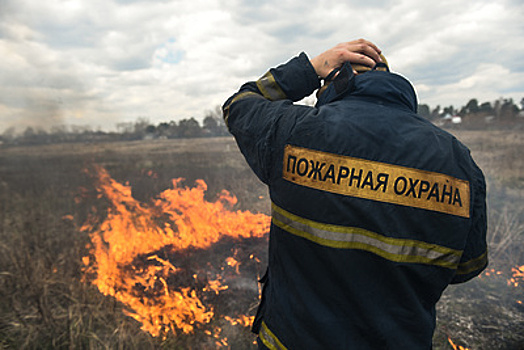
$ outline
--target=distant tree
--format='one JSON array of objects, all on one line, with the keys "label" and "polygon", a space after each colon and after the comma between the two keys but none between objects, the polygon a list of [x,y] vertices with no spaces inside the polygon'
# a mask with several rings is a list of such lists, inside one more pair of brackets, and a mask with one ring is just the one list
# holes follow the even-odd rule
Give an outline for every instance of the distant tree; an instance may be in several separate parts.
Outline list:
[{"label": "distant tree", "polygon": [[479,112],[483,112],[486,115],[492,115],[494,114],[494,110],[490,102],[483,102],[479,107]]},{"label": "distant tree", "polygon": [[22,143],[29,144],[42,144],[47,143],[49,142],[49,138],[47,133],[44,129],[40,127],[36,128],[29,126],[23,131],[21,139]]},{"label": "distant tree", "polygon": [[438,105],[432,110],[431,114],[431,118],[433,119],[437,119],[436,118],[440,117],[440,105]]},{"label": "distant tree", "polygon": [[476,113],[479,111],[479,107],[477,99],[472,99],[466,104],[465,109],[465,111],[467,114],[472,113]]},{"label": "distant tree", "polygon": [[452,105],[447,107],[446,106],[443,110],[443,112],[446,116],[446,114],[455,115],[456,113],[456,112],[453,106]]},{"label": "distant tree", "polygon": [[477,128],[485,124],[485,114],[479,113],[480,109],[477,98],[472,98],[474,99],[470,99],[466,105],[462,107],[457,114],[463,118],[463,124],[467,126],[471,126]]},{"label": "distant tree", "polygon": [[161,122],[156,128],[156,131],[159,137],[165,137],[169,138],[171,134],[170,133],[170,124],[165,122]]},{"label": "distant tree", "polygon": [[8,143],[10,143],[14,141],[16,137],[15,132],[16,132],[16,128],[14,127],[10,127],[4,131],[1,136],[2,141]]},{"label": "distant tree", "polygon": [[430,109],[428,105],[426,104],[419,104],[418,106],[417,113],[421,116],[425,118],[429,119],[431,118]]},{"label": "distant tree", "polygon": [[29,126],[24,130],[24,131],[22,135],[23,138],[26,139],[33,139],[36,134],[36,133],[33,127]]},{"label": "distant tree", "polygon": [[203,121],[203,129],[208,132],[212,135],[216,135],[218,127],[218,123],[216,119],[213,117],[209,115],[205,117]]},{"label": "distant tree", "polygon": [[501,103],[499,112],[499,116],[498,116],[501,121],[509,122],[513,121],[516,117],[518,113],[518,107],[514,104],[512,99],[510,98],[511,99],[506,99]]},{"label": "distant tree", "polygon": [[141,117],[137,119],[137,120],[134,124],[134,129],[132,139],[143,139],[146,134],[146,129],[150,124],[150,123],[148,119],[149,118]]},{"label": "distant tree", "polygon": [[502,104],[502,103],[501,99],[499,99],[495,101],[493,107],[494,113],[497,118],[500,116],[500,112]]},{"label": "distant tree", "polygon": [[155,125],[148,125],[145,129],[145,133],[148,134],[156,134],[157,128]]},{"label": "distant tree", "polygon": [[205,133],[214,136],[222,136],[228,134],[227,128],[224,122],[222,115],[222,111],[220,106],[218,106],[212,111],[208,111],[203,121],[203,129]]},{"label": "distant tree", "polygon": [[191,117],[193,118],[180,120],[180,121],[178,125],[178,133],[180,137],[187,138],[198,137],[202,136],[202,130],[198,122],[195,118]]},{"label": "distant tree", "polygon": [[53,143],[65,142],[68,141],[70,134],[69,130],[67,126],[62,124],[63,125],[54,125],[50,127],[49,136],[49,137]]},{"label": "distant tree", "polygon": [[180,136],[179,133],[179,129],[178,124],[174,121],[170,121],[169,126],[169,138],[175,138]]}]

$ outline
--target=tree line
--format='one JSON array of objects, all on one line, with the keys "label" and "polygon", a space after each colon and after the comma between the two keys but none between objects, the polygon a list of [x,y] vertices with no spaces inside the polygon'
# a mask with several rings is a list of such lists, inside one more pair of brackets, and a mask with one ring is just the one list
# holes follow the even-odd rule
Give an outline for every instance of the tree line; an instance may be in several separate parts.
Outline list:
[{"label": "tree line", "polygon": [[428,105],[424,104],[418,106],[418,114],[441,125],[445,125],[447,121],[454,117],[459,117],[456,127],[468,128],[503,127],[511,126],[524,123],[524,97],[520,102],[520,107],[516,105],[512,99],[507,99],[501,98],[493,103],[489,102],[479,103],[477,99],[473,98],[466,105],[456,109],[452,106],[442,108],[438,105],[432,110]]},{"label": "tree line", "polygon": [[[214,110],[207,112],[201,123],[193,117],[179,120],[153,124],[146,118],[140,118],[134,122],[120,123],[116,125],[116,132],[108,132],[94,129],[89,126],[69,126],[63,125],[53,126],[47,130],[43,128],[28,126],[22,133],[17,133],[14,127],[9,128],[0,135],[0,146],[19,145],[31,145],[76,142],[99,142],[165,139],[211,137],[226,136],[230,135],[222,118],[221,108],[217,106]],[[512,99],[501,99],[493,103],[489,102],[479,103],[477,99],[472,99],[464,106],[457,109],[452,106],[431,108],[426,104],[419,104],[418,109],[418,114],[443,127],[464,128],[475,129],[509,127],[524,127],[524,97],[520,102],[520,107],[516,105]]]},{"label": "tree line", "polygon": [[116,123],[116,131],[111,132],[96,130],[89,126],[64,125],[52,126],[47,130],[41,127],[27,126],[23,132],[17,134],[14,126],[6,130],[0,135],[0,145],[4,146],[15,145],[30,145],[77,142],[101,142],[164,139],[189,138],[226,136],[230,134],[222,118],[220,106],[213,111],[208,112],[201,123],[193,117],[176,121],[162,122],[158,124],[153,124],[146,118],[139,118],[134,122]]}]

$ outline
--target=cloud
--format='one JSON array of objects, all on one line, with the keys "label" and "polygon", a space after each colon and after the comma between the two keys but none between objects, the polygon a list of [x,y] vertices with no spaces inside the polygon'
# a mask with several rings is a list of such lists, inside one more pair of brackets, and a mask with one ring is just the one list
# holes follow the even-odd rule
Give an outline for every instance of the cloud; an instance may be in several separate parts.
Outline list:
[{"label": "cloud", "polygon": [[[417,89],[421,100],[434,106],[438,105],[445,106],[452,105],[456,108],[467,104],[470,99],[475,98],[480,102],[492,102],[499,98],[514,98],[516,104],[519,104],[520,98],[524,98],[524,88],[521,83],[524,81],[524,72],[513,73],[507,68],[498,64],[488,63],[483,63],[476,66],[476,70],[469,75],[457,81],[451,82],[447,84],[437,85],[432,85],[420,84]],[[493,95],[492,86],[496,86],[501,95]],[[443,104],[442,101],[447,101],[449,104]]]},{"label": "cloud", "polygon": [[0,53],[4,61],[0,69],[0,131],[14,125],[86,124],[111,129],[118,123],[144,117],[156,122],[192,117],[202,118],[205,112],[220,104],[247,80],[255,79],[271,67],[284,62],[304,50],[312,57],[340,42],[364,37],[375,41],[384,51],[393,69],[408,77],[418,89],[421,102],[433,105],[464,104],[471,98],[493,100],[503,96],[520,100],[523,91],[524,49],[521,16],[524,6],[520,1],[486,1],[446,0],[421,4],[413,0],[396,1],[384,0],[342,2],[333,0],[272,0],[263,2],[246,0],[141,1],[137,0],[52,0],[41,2],[26,0],[0,0]]}]

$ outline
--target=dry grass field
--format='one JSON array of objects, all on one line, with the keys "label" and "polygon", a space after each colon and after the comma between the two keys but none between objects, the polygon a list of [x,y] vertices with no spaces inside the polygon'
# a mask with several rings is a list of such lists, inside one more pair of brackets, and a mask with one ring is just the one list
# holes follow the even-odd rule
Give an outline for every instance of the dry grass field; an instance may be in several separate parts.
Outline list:
[{"label": "dry grass field", "polygon": [[[102,219],[115,211],[100,190],[95,166],[102,166],[115,181],[131,191],[133,199],[127,198],[125,206],[137,212],[147,207],[155,214],[154,199],[172,186],[172,179],[184,178],[180,185],[193,188],[198,178],[208,184],[204,199],[212,204],[220,201],[224,189],[239,199],[227,210],[269,214],[269,201],[266,189],[249,170],[232,138],[220,138],[146,141],[99,144],[58,144],[33,147],[0,148],[0,349],[253,349],[253,337],[245,325],[230,320],[241,313],[252,317],[257,303],[258,293],[256,279],[264,269],[266,240],[262,238],[226,238],[205,249],[194,248],[171,252],[155,252],[156,259],[164,264],[144,262],[145,257],[137,257],[144,269],[165,267],[168,260],[189,272],[175,276],[163,270],[167,278],[148,287],[142,286],[142,294],[153,297],[184,286],[203,287],[198,294],[204,305],[213,307],[214,314],[208,322],[195,322],[193,330],[186,333],[177,327],[156,336],[141,328],[142,324],[129,315],[129,306],[116,297],[104,295],[93,283],[84,259],[93,247],[92,236],[82,226],[96,216]],[[466,284],[449,287],[438,304],[438,321],[434,341],[434,349],[453,349],[449,338],[456,344],[472,349],[524,349],[524,280],[515,268],[524,264],[524,133],[516,131],[452,131],[471,149],[473,156],[485,173],[488,185],[490,264],[488,273]],[[206,289],[217,276],[230,283],[230,288],[214,292]],[[241,262],[235,273],[232,261]],[[129,293],[137,293],[138,282]]]}]

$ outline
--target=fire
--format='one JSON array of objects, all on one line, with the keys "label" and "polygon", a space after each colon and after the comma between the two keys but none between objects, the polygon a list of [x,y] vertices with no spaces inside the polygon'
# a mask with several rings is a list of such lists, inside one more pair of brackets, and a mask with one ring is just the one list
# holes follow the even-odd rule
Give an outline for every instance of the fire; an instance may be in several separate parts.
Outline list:
[{"label": "fire", "polygon": [[450,343],[454,350],[470,350],[470,349],[459,345],[453,344],[455,343],[451,340],[452,339],[448,337],[448,342]]},{"label": "fire", "polygon": [[[141,323],[142,329],[154,336],[164,336],[169,332],[191,333],[198,326],[208,324],[216,317],[213,306],[206,304],[206,294],[217,295],[228,288],[220,275],[201,270],[192,274],[183,264],[177,265],[177,257],[199,250],[208,250],[224,238],[235,239],[265,237],[269,229],[270,219],[267,215],[228,210],[236,203],[236,198],[224,190],[215,202],[205,201],[204,196],[207,187],[203,180],[197,180],[194,188],[181,187],[182,179],[172,180],[172,188],[164,191],[151,203],[142,203],[133,198],[131,187],[113,180],[104,168],[96,167],[95,172],[99,197],[108,201],[107,216],[100,220],[93,214],[81,230],[88,233],[91,241],[88,247],[90,254],[82,259],[87,280],[96,286],[101,293],[114,297],[126,307],[126,314]],[[228,316],[228,322],[247,326],[251,320],[247,315],[234,318]],[[231,256],[224,263],[238,271],[240,262]],[[222,339],[221,344],[227,344],[227,339]],[[189,283],[183,278],[190,275]]]},{"label": "fire", "polygon": [[240,274],[239,268],[240,266],[240,262],[236,260],[236,259],[232,257],[228,257],[226,260],[227,264],[232,267],[235,268],[236,273],[239,274]]},{"label": "fire", "polygon": [[524,265],[521,266],[512,268],[513,275],[512,276],[508,281],[508,285],[513,285],[514,287],[518,287],[520,283],[524,282]]},{"label": "fire", "polygon": [[221,292],[219,291],[227,290],[228,288],[228,286],[221,283],[220,279],[216,279],[218,280],[212,280],[208,281],[208,285],[202,289],[204,290],[202,291],[212,291],[217,295]]},{"label": "fire", "polygon": [[[517,287],[522,283],[524,282],[524,265],[521,266],[511,267],[511,272],[512,274],[510,278],[507,278],[507,285],[510,286]],[[488,269],[480,275],[479,278],[482,278],[482,276],[493,277],[497,277],[505,275],[504,271],[500,271],[493,269]]]},{"label": "fire", "polygon": [[503,272],[501,271],[496,270],[492,268],[491,269],[487,269],[483,272],[481,276],[478,277],[481,277],[483,275],[487,276],[491,276],[494,275],[499,276],[503,274]]},{"label": "fire", "polygon": [[234,318],[227,316],[224,317],[225,319],[233,325],[241,325],[245,327],[249,327],[253,322],[254,320],[254,316],[252,316],[240,315],[239,317],[234,319]]}]

